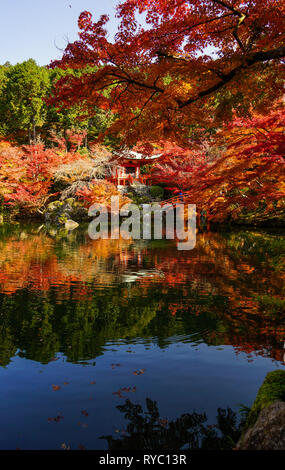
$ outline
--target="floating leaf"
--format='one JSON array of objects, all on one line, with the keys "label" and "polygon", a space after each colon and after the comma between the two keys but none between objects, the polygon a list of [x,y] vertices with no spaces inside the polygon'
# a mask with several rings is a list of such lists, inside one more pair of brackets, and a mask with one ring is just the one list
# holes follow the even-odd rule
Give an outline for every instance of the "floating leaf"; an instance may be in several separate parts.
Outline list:
[{"label": "floating leaf", "polygon": [[145,373],[146,369],[140,369],[138,370],[133,372],[134,375],[141,375]]},{"label": "floating leaf", "polygon": [[55,391],[57,391],[61,389],[61,387],[57,385],[52,385],[52,389]]}]

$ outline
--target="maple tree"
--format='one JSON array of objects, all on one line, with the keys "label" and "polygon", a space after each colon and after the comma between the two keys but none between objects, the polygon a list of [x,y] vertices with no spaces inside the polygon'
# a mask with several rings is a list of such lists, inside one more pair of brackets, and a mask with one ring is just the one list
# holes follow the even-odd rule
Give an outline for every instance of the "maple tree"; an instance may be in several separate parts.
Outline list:
[{"label": "maple tree", "polygon": [[[89,148],[89,152],[82,153],[82,157],[78,156],[73,162],[59,165],[54,169],[54,181],[73,185],[68,187],[68,192],[71,193],[78,189],[78,182],[89,181],[99,178],[103,178],[106,174],[116,163],[110,151],[109,151],[104,147],[100,145],[93,145]],[[79,145],[82,141],[85,133],[82,133]],[[78,151],[78,148],[74,148],[70,151]]]},{"label": "maple tree", "polygon": [[111,208],[111,198],[116,196],[119,197],[119,201],[120,207],[132,201],[126,196],[122,195],[114,184],[108,181],[104,180],[93,180],[90,185],[86,186],[81,189],[77,190],[77,195],[81,201],[82,200],[85,207],[90,208],[90,206],[96,203],[101,204],[105,206],[109,209]]},{"label": "maple tree", "polygon": [[220,132],[224,141],[230,150],[234,149],[237,158],[254,156],[258,154],[262,156],[263,161],[268,161],[280,163],[281,165],[285,163],[285,138],[284,134],[285,124],[285,111],[283,107],[274,106],[272,111],[265,116],[256,115],[249,119],[235,119],[222,130]]},{"label": "maple tree", "polygon": [[164,142],[161,151],[159,159],[151,168],[151,179],[152,183],[159,184],[163,183],[169,186],[165,189],[171,190],[175,193],[181,193],[182,190],[189,189],[192,181],[203,176],[206,170],[212,162],[218,158],[217,151],[212,145],[212,148],[206,140],[204,142],[197,145],[193,144],[192,148],[183,148],[171,142]]},{"label": "maple tree", "polygon": [[93,21],[91,13],[84,11],[79,18],[79,39],[66,47],[62,59],[52,63],[52,67],[79,69],[90,66],[92,70],[77,77],[68,74],[59,81],[54,99],[65,107],[78,102],[92,115],[95,107],[112,110],[119,117],[107,132],[116,132],[128,143],[136,142],[138,138],[158,140],[166,137],[178,142],[189,135],[196,126],[208,126],[231,117],[233,109],[238,115],[246,116],[252,108],[258,111],[268,108],[274,99],[281,96],[284,92],[283,83],[285,48],[284,44],[285,16],[284,3],[273,0],[232,1],[228,0],[175,0],[171,2],[164,0],[125,0],[117,5],[117,13],[120,23],[114,42],[108,40],[106,26],[109,16],[103,15],[97,22]]},{"label": "maple tree", "polygon": [[[285,125],[285,110],[277,108],[266,117],[256,116],[252,119],[244,120],[237,119],[218,133],[216,139],[216,144],[226,147],[222,155],[195,178],[188,180],[188,190],[183,193],[184,203],[197,204],[198,210],[205,209],[209,220],[220,222],[229,218],[233,220],[252,220],[256,222],[284,217],[285,205],[284,201],[285,193],[284,179],[285,169],[284,163]],[[173,202],[178,201],[178,197],[170,199]]]},{"label": "maple tree", "polygon": [[252,118],[235,118],[228,124],[219,129],[211,141],[204,140],[198,145],[194,143],[191,149],[182,148],[172,143],[166,145],[158,162],[152,167],[152,182],[168,184],[168,189],[179,195],[171,198],[169,202],[181,202],[197,204],[199,213],[203,208],[207,213],[208,219],[219,222],[227,219],[259,222],[269,220],[283,220],[285,207],[284,201],[285,193],[284,179],[285,163],[285,113],[282,103],[277,103],[269,114],[265,116],[255,114]]},{"label": "maple tree", "polygon": [[42,142],[20,147],[8,145],[5,142],[0,145],[0,179],[1,185],[0,194],[5,204],[14,207],[18,207],[22,212],[31,214],[42,213],[44,206],[49,198],[53,195],[50,191],[53,181],[55,170],[58,166],[70,163],[85,158],[78,151],[78,147],[84,138],[84,134],[82,135],[70,133],[68,137],[70,141],[70,148],[68,151],[66,139],[53,136],[51,136],[55,145],[50,148],[46,148]]},{"label": "maple tree", "polygon": [[[59,109],[56,103],[48,105],[47,100],[48,96],[53,93],[54,88],[58,80],[66,75],[80,76],[85,70],[63,70],[58,68],[50,69],[38,65],[31,59],[15,65],[8,64],[0,65],[0,135],[21,144],[26,143],[31,143],[39,137],[50,144],[49,134],[52,130],[58,133],[62,132],[67,137],[68,132],[71,128],[74,134],[77,130],[81,133],[85,132],[84,142],[86,146],[99,133],[108,128],[114,116],[107,112],[97,109],[96,115],[92,119],[85,115],[80,102],[72,106]],[[112,145],[116,143],[110,139],[106,139],[106,144]]]}]

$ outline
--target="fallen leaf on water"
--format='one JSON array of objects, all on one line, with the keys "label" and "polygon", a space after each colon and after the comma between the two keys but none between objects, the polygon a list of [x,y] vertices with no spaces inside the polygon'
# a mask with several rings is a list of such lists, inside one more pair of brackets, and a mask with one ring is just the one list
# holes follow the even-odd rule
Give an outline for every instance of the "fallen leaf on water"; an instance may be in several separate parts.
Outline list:
[{"label": "fallen leaf on water", "polygon": [[145,373],[146,369],[139,369],[141,370],[134,371],[133,374],[136,375],[141,375]]},{"label": "fallen leaf on water", "polygon": [[64,419],[64,417],[60,415],[57,416],[53,418],[48,418],[48,422],[56,422],[56,423],[60,422],[60,420]]},{"label": "fallen leaf on water", "polygon": [[124,387],[115,392],[112,392],[113,395],[117,395],[120,398],[124,398],[124,394],[123,396],[122,392],[124,393],[128,393],[132,392],[132,393],[136,392],[136,387]]},{"label": "fallen leaf on water", "polygon": [[61,389],[61,387],[57,385],[52,385],[52,389],[55,391],[57,391]]},{"label": "fallen leaf on water", "polygon": [[119,389],[123,392],[127,393],[134,392],[132,393],[136,392],[136,387],[130,388],[132,387],[126,387]]}]

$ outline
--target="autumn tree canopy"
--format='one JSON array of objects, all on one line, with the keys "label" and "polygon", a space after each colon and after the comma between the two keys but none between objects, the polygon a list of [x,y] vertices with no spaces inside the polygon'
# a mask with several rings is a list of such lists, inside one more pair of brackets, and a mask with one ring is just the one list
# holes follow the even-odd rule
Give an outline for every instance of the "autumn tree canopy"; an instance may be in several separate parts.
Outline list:
[{"label": "autumn tree canopy", "polygon": [[147,137],[153,139],[169,138],[179,140],[184,136],[189,137],[195,126],[209,126],[231,118],[233,110],[236,116],[247,116],[252,109],[259,112],[269,107],[273,100],[281,96],[284,90],[284,79],[285,35],[285,2],[273,0],[163,0],[126,0],[117,5],[117,16],[120,21],[118,31],[113,42],[109,40],[106,25],[109,19],[105,14],[95,23],[90,12],[81,13],[78,24],[80,29],[78,41],[68,44],[60,61],[53,62],[52,66],[77,69],[87,68],[87,72],[79,77],[68,76],[59,81],[55,100],[65,106],[79,102],[84,105],[88,115],[94,114],[94,107],[111,110],[119,116],[110,131],[117,132],[129,143]]}]

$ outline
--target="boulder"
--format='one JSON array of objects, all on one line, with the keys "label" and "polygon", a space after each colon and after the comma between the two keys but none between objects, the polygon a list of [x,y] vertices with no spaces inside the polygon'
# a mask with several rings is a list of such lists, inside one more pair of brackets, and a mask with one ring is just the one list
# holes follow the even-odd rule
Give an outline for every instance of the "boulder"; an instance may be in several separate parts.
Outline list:
[{"label": "boulder", "polygon": [[65,222],[65,229],[70,231],[76,229],[79,225],[78,223],[70,219]]},{"label": "boulder", "polygon": [[88,215],[87,209],[83,207],[81,203],[71,197],[63,201],[54,201],[49,204],[45,212],[45,219],[47,224],[58,226],[63,226],[70,220],[78,222],[83,221],[89,220]]},{"label": "boulder", "polygon": [[250,411],[240,439],[236,447],[239,450],[285,450],[285,370],[277,370],[268,373],[262,385],[259,390],[256,398]]},{"label": "boulder", "polygon": [[276,401],[261,411],[255,424],[247,430],[238,443],[236,449],[239,450],[285,450],[285,402]]}]

